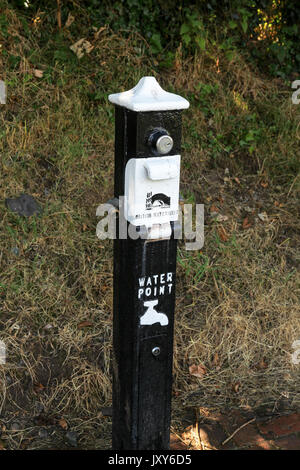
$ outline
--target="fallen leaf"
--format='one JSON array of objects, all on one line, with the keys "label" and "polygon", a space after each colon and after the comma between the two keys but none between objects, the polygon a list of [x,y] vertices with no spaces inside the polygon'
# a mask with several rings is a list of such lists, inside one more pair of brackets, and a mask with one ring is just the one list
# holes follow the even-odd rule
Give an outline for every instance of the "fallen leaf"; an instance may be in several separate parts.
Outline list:
[{"label": "fallen leaf", "polygon": [[244,228],[242,229],[249,229],[247,228],[251,227],[252,224],[249,220],[247,216],[243,221],[242,227]]},{"label": "fallen leaf", "polygon": [[34,68],[33,74],[34,72],[34,76],[38,78],[42,78],[43,76],[43,72],[44,74],[43,70],[35,69]]},{"label": "fallen leaf", "polygon": [[35,392],[39,393],[40,392],[44,390],[46,388],[42,385],[44,384],[39,383],[35,383],[33,386]]},{"label": "fallen leaf", "polygon": [[210,212],[213,213],[218,213],[219,211],[219,210],[216,206],[212,205],[210,208]]},{"label": "fallen leaf", "polygon": [[58,423],[61,428],[65,430],[68,428],[68,425],[65,419],[63,418],[61,418]]},{"label": "fallen leaf", "polygon": [[83,231],[86,231],[87,230],[87,226],[84,222],[82,227]]},{"label": "fallen leaf", "polygon": [[91,43],[84,38],[82,38],[72,45],[70,47],[71,50],[76,54],[79,59],[83,57],[85,53],[90,53],[94,47]]},{"label": "fallen leaf", "polygon": [[268,186],[268,182],[262,182],[260,183],[263,188],[269,187]]},{"label": "fallen leaf", "polygon": [[261,212],[263,213],[259,213],[258,216],[260,220],[264,222],[268,221],[268,214],[267,216],[266,212]]},{"label": "fallen leaf", "polygon": [[267,368],[268,366],[267,361],[266,363],[265,358],[262,358],[258,364],[257,364],[255,368],[259,370],[262,370]]},{"label": "fallen leaf", "polygon": [[93,326],[93,323],[91,321],[85,320],[87,321],[83,321],[78,324],[77,327],[79,329],[87,327],[89,327]]},{"label": "fallen leaf", "polygon": [[217,352],[216,352],[214,356],[214,360],[213,361],[214,365],[218,364],[219,362],[219,356]]},{"label": "fallen leaf", "polygon": [[218,353],[216,352],[214,356],[213,363],[214,366],[217,367],[221,367],[219,366],[220,362],[220,361]]},{"label": "fallen leaf", "polygon": [[228,216],[220,214],[217,214],[215,218],[216,221],[219,222],[224,222],[228,220]]},{"label": "fallen leaf", "polygon": [[3,441],[1,439],[0,442],[0,451],[3,450],[5,450],[5,445]]},{"label": "fallen leaf", "polygon": [[69,26],[74,22],[75,18],[69,11],[69,13],[65,24],[65,28],[71,27]]},{"label": "fallen leaf", "polygon": [[192,364],[194,365],[189,366],[189,371],[190,375],[197,377],[202,379],[204,375],[205,375],[207,371],[205,367],[206,366],[200,365]]},{"label": "fallen leaf", "polygon": [[94,34],[95,39],[98,39],[98,37],[101,33],[102,32],[107,29],[107,26],[103,26],[98,29],[100,30],[97,30],[97,27]]},{"label": "fallen leaf", "polygon": [[236,183],[240,185],[240,181],[238,177],[234,177],[234,181],[236,181]]},{"label": "fallen leaf", "polygon": [[218,234],[220,238],[223,242],[227,242],[228,240],[228,236],[226,231],[223,226],[220,226],[218,229]]},{"label": "fallen leaf", "polygon": [[232,391],[236,393],[238,393],[240,387],[240,383],[239,382],[235,382],[237,383],[232,384]]}]

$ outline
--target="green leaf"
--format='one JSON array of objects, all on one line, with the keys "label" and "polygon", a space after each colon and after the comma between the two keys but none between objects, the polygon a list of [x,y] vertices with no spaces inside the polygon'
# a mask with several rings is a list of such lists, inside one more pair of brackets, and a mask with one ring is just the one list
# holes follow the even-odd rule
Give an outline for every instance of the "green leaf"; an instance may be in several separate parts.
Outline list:
[{"label": "green leaf", "polygon": [[154,53],[157,53],[162,51],[163,49],[161,42],[161,38],[160,34],[156,33],[154,33],[151,38],[150,42],[151,44],[151,48]]},{"label": "green leaf", "polygon": [[225,52],[226,58],[230,61],[233,59],[235,54],[234,51],[229,50]]},{"label": "green leaf", "polygon": [[249,142],[255,140],[255,136],[254,138],[253,134],[251,130],[246,136],[245,138],[246,142]]},{"label": "green leaf", "polygon": [[229,22],[229,26],[231,29],[235,29],[237,27],[237,23],[234,21],[230,20]]},{"label": "green leaf", "polygon": [[244,33],[246,33],[248,29],[248,22],[246,17],[243,17],[241,24],[242,28]]},{"label": "green leaf", "polygon": [[186,44],[184,45],[188,45],[191,41],[191,36],[187,34],[186,34],[182,36],[183,42]]},{"label": "green leaf", "polygon": [[195,38],[195,40],[197,44],[201,50],[205,50],[206,45],[206,41],[204,37],[199,37],[199,36]]},{"label": "green leaf", "polygon": [[190,26],[188,24],[184,23],[184,25],[183,23],[180,29],[180,34],[182,35],[186,33],[190,32]]}]

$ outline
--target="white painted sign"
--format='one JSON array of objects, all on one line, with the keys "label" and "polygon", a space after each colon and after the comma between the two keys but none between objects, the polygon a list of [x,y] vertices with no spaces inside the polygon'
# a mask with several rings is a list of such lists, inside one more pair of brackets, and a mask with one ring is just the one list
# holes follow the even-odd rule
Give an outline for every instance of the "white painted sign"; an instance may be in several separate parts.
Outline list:
[{"label": "white painted sign", "polygon": [[135,226],[142,225],[150,226],[178,220],[179,206],[179,190],[180,168],[180,155],[175,155],[171,156],[147,158],[131,159],[127,163],[125,171],[125,188],[124,213],[125,219]]},{"label": "white painted sign", "polygon": [[146,297],[155,297],[173,293],[172,292],[173,286],[173,272],[166,272],[168,273],[157,274],[149,276],[140,277],[138,280],[138,300]]},{"label": "white painted sign", "polygon": [[160,323],[161,326],[165,326],[169,324],[168,317],[164,313],[158,312],[156,311],[154,307],[158,304],[158,300],[151,300],[153,301],[148,301],[144,302],[144,307],[148,308],[147,309],[145,313],[140,319],[140,324],[143,325],[152,325],[156,323]]}]

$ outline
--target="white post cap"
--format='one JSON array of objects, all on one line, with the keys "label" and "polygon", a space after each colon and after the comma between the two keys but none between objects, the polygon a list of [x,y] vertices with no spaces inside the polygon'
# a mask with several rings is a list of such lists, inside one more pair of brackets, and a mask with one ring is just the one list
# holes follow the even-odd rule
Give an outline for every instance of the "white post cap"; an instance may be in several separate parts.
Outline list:
[{"label": "white post cap", "polygon": [[148,76],[142,78],[135,87],[130,90],[123,92],[109,95],[108,99],[113,104],[125,107],[130,110],[138,112],[157,111],[177,110],[186,109],[189,107],[189,102],[184,98],[175,94],[167,92],[161,88],[155,78],[156,77]]}]

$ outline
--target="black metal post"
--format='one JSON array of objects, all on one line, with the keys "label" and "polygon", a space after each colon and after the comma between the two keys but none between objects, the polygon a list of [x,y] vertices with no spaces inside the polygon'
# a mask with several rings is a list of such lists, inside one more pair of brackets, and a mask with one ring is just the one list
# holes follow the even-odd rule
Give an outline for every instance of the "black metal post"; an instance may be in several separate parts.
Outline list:
[{"label": "black metal post", "polygon": [[[141,202],[139,208],[144,207],[143,215],[137,215],[129,222],[121,207],[117,225],[117,235],[120,223],[126,219],[125,226],[135,225],[136,232],[144,237],[121,239],[117,236],[114,242],[114,287],[113,330],[113,432],[112,443],[113,449],[148,449],[152,450],[169,449],[172,376],[173,336],[175,297],[177,240],[173,237],[177,216],[170,209],[172,202],[166,191],[155,194],[147,192],[145,200]],[[179,96],[164,92],[153,77],[144,77],[132,91],[109,96],[109,100],[115,104],[115,185],[114,196],[118,199],[132,189],[133,182],[129,177],[126,190],[125,174],[128,162],[133,159],[146,159],[159,166],[147,169],[155,184],[161,177],[161,171],[175,181],[176,162],[171,172],[160,164],[166,165],[167,157],[180,156],[181,134],[181,111],[189,106],[188,102]],[[148,221],[152,218],[155,222],[155,227],[161,229],[159,238],[153,234],[154,225]],[[160,183],[163,189],[166,185],[163,177]],[[147,226],[143,225],[147,219]],[[159,224],[161,218],[163,225]]]}]

